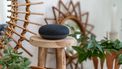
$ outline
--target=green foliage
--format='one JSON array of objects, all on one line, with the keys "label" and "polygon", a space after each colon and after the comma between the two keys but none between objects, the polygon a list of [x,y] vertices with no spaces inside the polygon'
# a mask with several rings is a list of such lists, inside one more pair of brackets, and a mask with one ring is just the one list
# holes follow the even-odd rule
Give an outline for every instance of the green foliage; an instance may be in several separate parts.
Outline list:
[{"label": "green foliage", "polygon": [[78,46],[73,46],[73,48],[77,51],[78,57],[78,62],[80,63],[89,58],[94,57],[98,57],[102,59],[104,59],[105,56],[103,48],[100,46],[99,42],[96,41],[96,37],[93,35],[90,36],[90,37],[83,35],[82,34],[80,30],[75,30],[75,28],[71,26],[66,25],[69,27],[70,27],[71,31],[72,31],[74,32],[69,35],[70,36],[71,36],[75,38],[78,42]]},{"label": "green foliage", "polygon": [[[70,29],[72,32],[69,36],[71,36],[75,38],[78,42],[78,45],[77,46],[73,46],[73,49],[77,51],[78,57],[78,62],[80,63],[84,61],[89,58],[96,57],[101,58],[99,59],[104,60],[106,55],[106,52],[111,54],[112,52],[116,52],[118,55],[117,59],[119,60],[119,64],[122,64],[122,54],[120,54],[120,52],[122,48],[122,42],[119,40],[118,39],[113,41],[114,40],[110,40],[107,38],[105,38],[99,41],[97,41],[95,36],[92,34],[89,35],[91,36],[86,35],[82,35],[82,32],[77,29],[73,26],[67,25]],[[87,32],[89,32],[88,30]]]},{"label": "green foliage", "polygon": [[122,42],[121,41],[117,39],[113,41],[114,40],[110,40],[106,38],[100,41],[102,43],[100,44],[103,48],[105,52],[106,50],[106,52],[111,54],[111,52],[116,52],[116,54],[118,54],[116,58],[117,60],[118,58],[119,64],[122,64],[122,54],[120,54],[120,52],[122,49]]},{"label": "green foliage", "polygon": [[96,37],[93,35],[92,34],[87,43],[87,45],[86,43],[83,47],[77,46],[72,47],[77,51],[78,55],[78,60],[80,63],[89,58],[94,57],[98,57],[102,60],[106,59],[105,58],[105,54],[106,56],[105,52],[112,54],[110,53],[112,52],[116,52],[118,55],[117,59],[119,60],[119,64],[122,64],[122,54],[120,54],[120,52],[122,48],[122,41],[121,43],[118,39],[114,41],[110,40],[106,38],[100,41],[96,41]]},{"label": "green foliage", "polygon": [[96,57],[100,57],[98,58],[104,59],[105,55],[103,49],[100,45],[95,39],[96,37],[93,35],[92,34],[88,42],[87,43],[87,44],[82,47],[78,46],[74,46],[73,48],[77,51],[78,55],[78,60],[80,63],[89,58]]},{"label": "green foliage", "polygon": [[28,67],[30,63],[29,59],[25,57],[22,57],[21,54],[23,53],[17,53],[16,50],[15,52],[13,48],[9,47],[8,47],[4,50],[3,55],[3,56],[0,60],[0,64],[2,65],[2,69],[29,69],[29,67]]},{"label": "green foliage", "polygon": [[121,53],[118,57],[119,64],[122,64],[122,55]]},{"label": "green foliage", "polygon": [[106,38],[100,41],[101,42],[101,46],[107,51],[115,51],[113,52],[120,51],[122,48],[122,41],[121,43],[118,39],[113,41],[114,40],[110,40]]}]

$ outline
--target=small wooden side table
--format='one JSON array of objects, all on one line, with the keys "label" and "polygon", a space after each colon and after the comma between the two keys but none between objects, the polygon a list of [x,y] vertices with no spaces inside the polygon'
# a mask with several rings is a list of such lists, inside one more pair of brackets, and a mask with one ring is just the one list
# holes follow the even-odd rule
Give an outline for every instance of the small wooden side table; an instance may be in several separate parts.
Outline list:
[{"label": "small wooden side table", "polygon": [[34,46],[39,47],[39,52],[38,57],[39,55],[38,59],[39,63],[38,61],[38,66],[43,67],[44,68],[46,64],[46,61],[47,49],[52,48],[54,48],[56,52],[56,69],[66,69],[66,59],[65,52],[64,48],[70,46],[76,45],[77,41],[76,42],[75,38],[71,37],[68,37],[64,39],[58,40],[47,40],[42,38],[38,36],[32,36],[30,39],[30,43]]}]

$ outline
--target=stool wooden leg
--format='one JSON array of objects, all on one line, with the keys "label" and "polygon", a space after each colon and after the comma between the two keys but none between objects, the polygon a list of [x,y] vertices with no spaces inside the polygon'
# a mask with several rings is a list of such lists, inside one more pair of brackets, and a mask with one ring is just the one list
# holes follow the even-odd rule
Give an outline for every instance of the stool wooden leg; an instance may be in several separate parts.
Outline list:
[{"label": "stool wooden leg", "polygon": [[38,57],[38,66],[39,66],[43,68],[45,67],[46,62],[47,50],[46,48],[39,48]]},{"label": "stool wooden leg", "polygon": [[66,69],[66,61],[65,52],[63,48],[59,49],[56,49],[56,65],[57,63],[56,68],[57,69]]}]

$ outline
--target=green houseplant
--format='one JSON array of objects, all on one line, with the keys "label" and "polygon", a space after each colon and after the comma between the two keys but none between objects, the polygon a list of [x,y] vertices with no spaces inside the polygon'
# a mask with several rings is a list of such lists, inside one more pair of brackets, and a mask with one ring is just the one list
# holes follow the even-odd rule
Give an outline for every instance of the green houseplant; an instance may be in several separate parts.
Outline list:
[{"label": "green houseplant", "polygon": [[9,47],[5,49],[3,55],[3,56],[0,60],[0,64],[2,65],[2,69],[29,69],[29,66],[30,62],[28,58],[24,57],[21,56],[22,53],[17,53],[16,50],[15,52],[13,48]]},{"label": "green houseplant", "polygon": [[2,69],[31,69],[29,67],[30,63],[29,59],[25,57],[22,56],[22,52],[19,53],[13,49],[13,48],[8,45],[8,41],[9,42],[12,40],[8,38],[9,37],[3,36],[4,42],[3,41],[4,47],[4,49],[2,51],[2,57],[0,59],[0,64],[2,67]]},{"label": "green houseplant", "polygon": [[[116,59],[117,63],[117,65],[118,65],[122,64],[122,56],[121,51],[122,47],[122,43],[121,41],[117,39],[118,40],[111,40],[105,37],[105,38],[99,41],[96,40],[96,36],[92,34],[89,35],[91,36],[86,35],[82,35],[82,32],[78,31],[73,27],[72,26],[68,26],[71,30],[72,31],[74,32],[69,35],[70,36],[71,36],[77,39],[77,40],[79,44],[77,46],[73,46],[73,48],[76,52],[77,51],[78,64],[79,63],[80,63],[86,60],[87,59],[93,59],[94,63],[95,63],[94,65],[96,66],[95,69],[98,69],[97,64],[98,66],[98,57],[101,61],[101,69],[103,69],[103,64],[105,59],[106,59],[108,60],[108,64],[110,64],[110,61],[108,59],[111,59],[107,57],[110,55],[114,56],[113,59]],[[76,37],[79,36],[79,38]],[[114,53],[115,55],[112,54]],[[89,32],[88,30],[87,32]]]},{"label": "green houseplant", "polygon": [[[86,43],[87,44],[85,44],[82,46],[74,46],[73,48],[77,51],[78,55],[78,62],[80,63],[84,61],[89,58],[96,57],[96,58],[100,58],[102,67],[101,68],[103,69],[103,64],[105,59],[107,59],[108,65],[109,66],[110,65],[110,61],[108,60],[111,58],[115,59],[115,57],[118,64],[122,64],[122,56],[121,52],[122,46],[122,42],[119,40],[118,39],[113,41],[114,40],[108,40],[110,39],[106,38],[100,41],[97,41],[95,36],[93,35],[91,35],[91,36]],[[111,55],[113,56],[110,56],[112,57],[108,58],[108,55]],[[112,55],[112,54],[114,53],[115,55]]]}]

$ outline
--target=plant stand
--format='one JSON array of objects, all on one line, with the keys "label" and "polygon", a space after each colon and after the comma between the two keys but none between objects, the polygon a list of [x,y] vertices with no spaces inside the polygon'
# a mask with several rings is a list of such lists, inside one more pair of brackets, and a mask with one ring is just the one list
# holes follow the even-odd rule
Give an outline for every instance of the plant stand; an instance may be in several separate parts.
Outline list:
[{"label": "plant stand", "polygon": [[66,69],[66,59],[65,52],[64,48],[66,47],[75,45],[77,42],[73,37],[68,37],[64,39],[58,40],[47,40],[37,36],[32,36],[30,39],[30,43],[34,46],[39,47],[39,52],[38,57],[39,55],[38,62],[39,60],[38,65],[39,66],[43,68],[45,68],[46,63],[47,49],[52,48],[54,48],[56,52],[56,69]]}]

